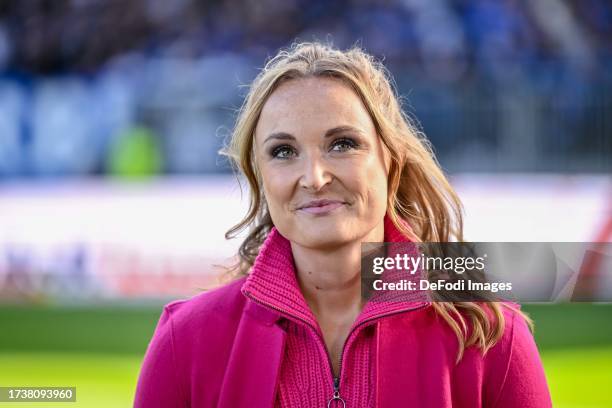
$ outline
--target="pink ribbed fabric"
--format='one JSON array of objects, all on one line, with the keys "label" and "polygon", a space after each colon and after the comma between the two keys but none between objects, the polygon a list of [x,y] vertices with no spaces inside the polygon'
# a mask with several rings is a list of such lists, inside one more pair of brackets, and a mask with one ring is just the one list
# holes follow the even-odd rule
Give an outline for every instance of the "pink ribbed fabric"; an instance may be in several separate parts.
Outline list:
[{"label": "pink ribbed fabric", "polygon": [[[276,407],[326,407],[334,392],[334,381],[331,365],[320,328],[300,290],[295,271],[290,242],[273,227],[262,247],[251,273],[242,289],[245,295],[255,301],[280,313],[285,319],[282,324],[286,332],[284,357],[280,369],[276,403]],[[349,407],[371,407],[375,406],[376,330],[378,320],[385,316],[419,308],[428,304],[422,301],[396,299],[392,301],[368,302],[352,326],[343,349],[338,390],[340,396]],[[398,242],[409,241],[394,225],[389,218],[385,216],[385,242]],[[337,400],[331,406],[343,406]]]}]

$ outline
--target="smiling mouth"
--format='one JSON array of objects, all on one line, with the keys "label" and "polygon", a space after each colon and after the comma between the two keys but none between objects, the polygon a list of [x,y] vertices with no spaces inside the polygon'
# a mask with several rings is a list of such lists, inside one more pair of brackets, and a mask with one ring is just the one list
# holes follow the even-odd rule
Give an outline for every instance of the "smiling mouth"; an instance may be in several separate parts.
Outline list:
[{"label": "smiling mouth", "polygon": [[303,207],[297,211],[302,211],[311,214],[321,215],[330,213],[335,210],[345,205],[345,203],[341,202],[334,202],[330,203],[327,203],[323,205],[317,206]]}]

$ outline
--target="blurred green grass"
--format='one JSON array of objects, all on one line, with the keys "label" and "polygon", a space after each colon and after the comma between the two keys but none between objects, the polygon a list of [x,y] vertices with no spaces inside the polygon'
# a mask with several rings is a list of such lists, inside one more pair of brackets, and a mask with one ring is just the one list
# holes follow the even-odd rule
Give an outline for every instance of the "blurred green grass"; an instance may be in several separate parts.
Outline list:
[{"label": "blurred green grass", "polygon": [[0,386],[76,386],[76,402],[64,403],[55,402],[51,403],[0,403],[0,407],[24,407],[28,405],[35,407],[74,408],[79,407],[106,408],[131,406],[136,381],[141,360],[140,356],[134,356],[122,354],[110,354],[55,352],[1,352],[0,357]]},{"label": "blurred green grass", "polygon": [[[141,362],[161,310],[161,306],[135,307],[119,306],[44,307],[40,306],[2,306],[0,310],[0,386],[77,386],[77,403],[32,404],[36,407],[128,407],[132,405],[134,390]],[[583,304],[539,305],[533,304],[522,307],[536,322],[535,337],[541,352],[555,406],[563,408],[587,408],[612,407],[612,394],[609,389],[612,382],[612,304]],[[0,403],[0,407],[16,405],[12,403]]]}]

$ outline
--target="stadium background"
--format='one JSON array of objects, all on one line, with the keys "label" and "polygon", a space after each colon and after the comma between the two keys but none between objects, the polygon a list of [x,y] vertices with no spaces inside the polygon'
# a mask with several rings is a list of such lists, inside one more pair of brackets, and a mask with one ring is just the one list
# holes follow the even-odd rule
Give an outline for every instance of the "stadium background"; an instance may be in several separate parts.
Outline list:
[{"label": "stadium background", "polygon": [[[224,242],[223,233],[240,219],[246,206],[226,161],[216,154],[228,134],[247,85],[267,57],[293,40],[328,40],[343,48],[357,42],[384,62],[394,76],[405,105],[432,142],[441,163],[466,203],[467,237],[474,241],[612,241],[612,4],[604,0],[539,0],[534,2],[503,0],[363,0],[328,2],[320,0],[206,1],[9,0],[0,2],[0,386],[76,385],[78,402],[71,407],[130,407],[139,366],[164,302],[193,294],[214,282],[215,264],[227,262],[238,242]],[[556,407],[612,407],[612,308],[611,304],[524,305],[536,322],[536,335]]]}]

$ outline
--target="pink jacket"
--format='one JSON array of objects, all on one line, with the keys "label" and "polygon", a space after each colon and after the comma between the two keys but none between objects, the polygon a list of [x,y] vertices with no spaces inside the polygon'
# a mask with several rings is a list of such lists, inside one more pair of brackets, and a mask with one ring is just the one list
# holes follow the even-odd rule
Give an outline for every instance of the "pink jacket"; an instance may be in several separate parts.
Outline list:
[{"label": "pink jacket", "polygon": [[[250,276],[189,299],[172,302],[165,307],[144,359],[136,392],[134,407],[271,407],[278,404],[278,389],[288,389],[284,361],[291,352],[291,360],[308,357],[317,349],[312,375],[298,376],[304,383],[296,386],[307,390],[305,398],[310,406],[325,406],[336,391],[345,401],[348,408],[367,402],[378,407],[534,407],[551,407],[551,401],[541,362],[532,336],[522,318],[504,307],[506,321],[503,338],[484,356],[475,348],[468,348],[459,364],[454,363],[457,353],[457,337],[426,301],[368,302],[354,324],[343,350],[339,385],[335,384],[319,327],[301,293],[295,276],[290,244],[274,227],[262,247]],[[406,240],[389,220],[385,217],[385,242],[399,242]],[[365,384],[360,368],[372,374],[373,381]],[[343,406],[335,401],[331,406]]]}]

